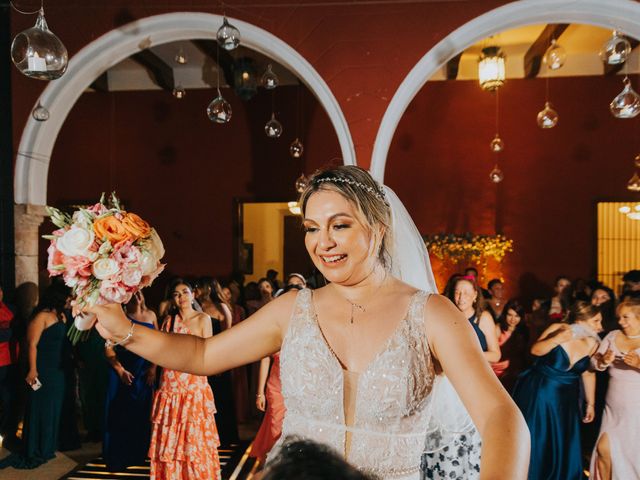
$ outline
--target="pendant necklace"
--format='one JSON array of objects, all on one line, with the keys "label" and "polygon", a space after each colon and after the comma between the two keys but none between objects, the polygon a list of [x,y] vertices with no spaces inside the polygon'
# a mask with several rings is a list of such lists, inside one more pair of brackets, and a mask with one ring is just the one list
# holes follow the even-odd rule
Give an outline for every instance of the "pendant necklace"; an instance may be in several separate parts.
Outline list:
[{"label": "pendant necklace", "polygon": [[[366,309],[364,304],[358,303],[351,301],[348,297],[343,297],[351,305],[350,318],[349,322],[352,326],[354,323],[354,314],[357,309],[361,313],[366,313]],[[366,303],[375,296],[386,281],[386,274],[385,276],[380,284],[372,294],[368,298]]]}]

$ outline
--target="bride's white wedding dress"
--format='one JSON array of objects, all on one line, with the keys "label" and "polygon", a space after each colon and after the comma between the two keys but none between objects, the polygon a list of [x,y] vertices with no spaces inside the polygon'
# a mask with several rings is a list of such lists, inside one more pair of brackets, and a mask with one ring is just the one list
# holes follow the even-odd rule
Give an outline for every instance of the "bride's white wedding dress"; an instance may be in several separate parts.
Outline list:
[{"label": "bride's white wedding dress", "polygon": [[[429,294],[419,291],[413,295],[406,315],[384,346],[363,372],[357,374],[345,371],[325,339],[315,316],[312,292],[306,289],[299,292],[289,328],[281,348],[281,370],[282,388],[286,409],[281,441],[289,434],[314,440],[331,446],[352,464],[362,470],[371,472],[383,478],[420,479],[419,467],[431,414],[432,386],[435,378],[431,354],[424,330],[424,306]],[[273,449],[278,451],[279,441]]]}]

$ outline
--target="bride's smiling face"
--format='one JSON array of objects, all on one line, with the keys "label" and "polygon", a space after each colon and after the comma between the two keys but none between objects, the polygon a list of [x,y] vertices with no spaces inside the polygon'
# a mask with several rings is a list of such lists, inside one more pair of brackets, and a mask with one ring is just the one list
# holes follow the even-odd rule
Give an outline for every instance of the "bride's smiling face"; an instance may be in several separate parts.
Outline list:
[{"label": "bride's smiling face", "polygon": [[339,193],[331,190],[319,190],[311,195],[306,205],[305,216],[303,223],[305,231],[305,244],[308,252],[314,264],[329,282],[347,285],[355,284],[363,280],[373,269],[377,261],[377,256],[374,252],[372,235],[370,230],[361,223],[360,218],[352,203]]}]

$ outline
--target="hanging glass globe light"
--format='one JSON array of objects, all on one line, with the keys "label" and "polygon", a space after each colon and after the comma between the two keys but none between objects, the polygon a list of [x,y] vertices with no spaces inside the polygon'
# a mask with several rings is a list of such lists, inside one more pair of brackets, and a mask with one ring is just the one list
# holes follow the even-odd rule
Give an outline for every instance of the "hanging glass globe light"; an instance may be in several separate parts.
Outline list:
[{"label": "hanging glass globe light", "polygon": [[179,50],[176,54],[174,58],[175,62],[182,65],[187,63],[188,59],[182,47],[181,46]]},{"label": "hanging glass globe light", "polygon": [[231,119],[232,115],[232,110],[231,106],[222,96],[218,88],[218,96],[208,105],[207,110],[207,114],[210,120],[216,123],[220,124],[224,124],[228,123]]},{"label": "hanging glass globe light", "polygon": [[33,109],[32,113],[32,117],[37,121],[42,122],[47,121],[50,117],[50,112],[38,102],[38,105]]},{"label": "hanging glass globe light", "polygon": [[279,79],[277,75],[273,72],[271,64],[268,64],[267,69],[264,73],[261,78],[261,83],[265,88],[270,90],[276,88],[279,84]]},{"label": "hanging glass globe light", "polygon": [[640,168],[640,154],[639,154],[635,156],[634,161],[634,165],[639,168]]},{"label": "hanging glass globe light", "polygon": [[489,179],[494,183],[500,183],[504,178],[504,174],[500,168],[496,164],[489,175]]},{"label": "hanging glass globe light", "polygon": [[499,134],[496,133],[495,137],[491,140],[490,145],[490,150],[495,153],[498,153],[504,150],[504,141],[500,138]]},{"label": "hanging glass globe light", "polygon": [[612,36],[602,47],[599,53],[600,57],[605,64],[615,65],[624,63],[627,59],[631,51],[631,47],[630,42],[616,31],[614,31]]},{"label": "hanging glass globe light", "polygon": [[216,37],[218,44],[223,48],[228,51],[232,50],[238,47],[240,43],[240,33],[238,29],[234,26],[230,24],[225,16],[223,19],[223,25],[218,29]]},{"label": "hanging glass globe light", "polygon": [[303,174],[302,174],[296,179],[295,184],[295,188],[298,193],[302,193],[307,187],[308,185],[308,181],[307,177]]},{"label": "hanging glass globe light", "polygon": [[615,117],[624,119],[636,117],[640,112],[640,97],[634,90],[631,85],[631,81],[626,75],[623,81],[625,85],[621,93],[616,96],[610,104],[610,111]]},{"label": "hanging glass globe light", "polygon": [[183,99],[186,95],[186,91],[181,85],[177,85],[173,90],[172,92],[173,96],[177,99]]},{"label": "hanging glass globe light", "polygon": [[44,15],[44,11],[41,7],[35,26],[21,32],[14,38],[11,47],[11,59],[20,72],[29,77],[44,80],[53,80],[59,78],[65,73],[68,63],[68,54],[66,48],[57,36],[49,30]]},{"label": "hanging glass globe light", "polygon": [[547,101],[544,108],[538,113],[537,118],[537,123],[540,128],[545,129],[549,129],[554,127],[558,124],[559,117],[558,113],[552,108],[551,103]]},{"label": "hanging glass globe light", "polygon": [[303,154],[304,148],[304,147],[301,141],[297,138],[291,143],[289,150],[290,154],[293,158],[301,158]]},{"label": "hanging glass globe light", "polygon": [[277,138],[281,136],[283,132],[283,127],[281,123],[275,118],[275,114],[273,112],[271,118],[266,124],[264,128],[266,135],[270,138]]},{"label": "hanging glass globe light", "polygon": [[547,66],[551,70],[556,70],[562,67],[566,60],[567,55],[565,50],[562,46],[558,45],[556,39],[552,39],[550,47],[547,50],[544,56],[544,60]]},{"label": "hanging glass globe light", "polygon": [[630,180],[629,180],[627,184],[627,188],[629,191],[636,192],[640,192],[640,177],[639,177],[637,172],[634,172],[634,173]]}]

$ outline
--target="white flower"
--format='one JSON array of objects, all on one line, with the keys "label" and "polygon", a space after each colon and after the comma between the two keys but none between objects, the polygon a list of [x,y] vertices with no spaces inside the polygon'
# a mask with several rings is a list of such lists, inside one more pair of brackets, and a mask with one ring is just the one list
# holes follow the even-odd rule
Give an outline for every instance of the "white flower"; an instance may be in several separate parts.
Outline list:
[{"label": "white flower", "polygon": [[160,238],[155,229],[152,228],[150,235],[148,239],[146,247],[154,257],[156,261],[160,261],[165,254],[165,250],[162,242]]},{"label": "white flower", "polygon": [[153,255],[153,254],[146,250],[142,250],[141,258],[140,261],[140,265],[143,275],[148,275],[154,271],[157,267],[158,261]]},{"label": "white flower", "polygon": [[94,263],[92,267],[92,272],[95,277],[100,280],[104,280],[118,273],[120,269],[118,263],[114,260],[110,258],[101,258]]},{"label": "white flower", "polygon": [[61,236],[57,239],[56,244],[57,249],[66,256],[89,256],[89,249],[94,241],[94,233],[92,229],[87,229],[80,226],[74,225]]}]

